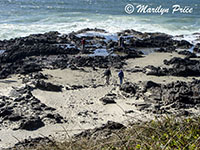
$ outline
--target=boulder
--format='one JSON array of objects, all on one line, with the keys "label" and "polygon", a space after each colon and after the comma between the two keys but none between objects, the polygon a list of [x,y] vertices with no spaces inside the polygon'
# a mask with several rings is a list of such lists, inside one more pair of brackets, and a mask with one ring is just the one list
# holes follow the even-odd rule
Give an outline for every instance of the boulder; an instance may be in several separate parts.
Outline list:
[{"label": "boulder", "polygon": [[21,123],[19,128],[22,129],[30,131],[36,130],[46,125],[44,123],[39,117],[37,118],[29,118],[28,120],[28,118]]},{"label": "boulder", "polygon": [[114,99],[112,98],[114,97],[104,97],[99,100],[102,101],[104,105],[109,104],[115,104],[116,103]]},{"label": "boulder", "polygon": [[35,87],[40,89],[43,90],[48,91],[61,92],[62,90],[62,86],[61,85],[57,85],[47,82],[46,82],[42,80],[38,80],[37,82],[36,80]]},{"label": "boulder", "polygon": [[127,92],[125,93],[134,94],[132,95],[136,94],[137,88],[138,88],[137,85],[134,84],[129,82],[127,82],[123,84],[120,86],[120,91]]}]

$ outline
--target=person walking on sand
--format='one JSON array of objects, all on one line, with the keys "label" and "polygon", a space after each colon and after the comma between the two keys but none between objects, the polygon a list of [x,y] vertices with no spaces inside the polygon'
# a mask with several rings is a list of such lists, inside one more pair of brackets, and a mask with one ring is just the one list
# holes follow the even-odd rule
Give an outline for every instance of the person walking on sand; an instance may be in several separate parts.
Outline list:
[{"label": "person walking on sand", "polygon": [[86,41],[84,37],[81,41],[82,49],[82,54],[85,50],[85,45]]},{"label": "person walking on sand", "polygon": [[105,78],[106,76],[106,84],[109,85],[109,81],[111,76],[111,72],[110,67],[109,68],[105,70],[104,75]]},{"label": "person walking on sand", "polygon": [[120,70],[120,73],[119,71],[118,76],[120,80],[120,85],[122,85],[123,84],[124,74],[122,70]]}]

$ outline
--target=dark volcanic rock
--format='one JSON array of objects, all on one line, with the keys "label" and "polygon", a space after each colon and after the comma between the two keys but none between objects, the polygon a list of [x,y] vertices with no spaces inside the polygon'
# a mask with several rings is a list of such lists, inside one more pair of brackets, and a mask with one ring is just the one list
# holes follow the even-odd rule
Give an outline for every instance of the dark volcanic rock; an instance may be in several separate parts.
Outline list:
[{"label": "dark volcanic rock", "polygon": [[0,102],[0,108],[4,106],[5,106],[5,102]]},{"label": "dark volcanic rock", "polygon": [[22,74],[28,74],[33,72],[37,72],[42,70],[40,65],[33,63],[29,64],[26,64],[21,67],[20,72]]},{"label": "dark volcanic rock", "polygon": [[9,115],[7,119],[11,121],[19,121],[23,119],[23,117],[18,114],[11,114],[13,115]]},{"label": "dark volcanic rock", "polygon": [[176,43],[178,48],[189,48],[193,46],[191,43],[185,40],[180,40],[182,41],[175,41],[178,43]]},{"label": "dark volcanic rock", "polygon": [[161,52],[170,53],[175,51],[176,49],[176,47],[174,46],[170,46],[168,47],[162,47],[158,49],[155,50],[155,52]]},{"label": "dark volcanic rock", "polygon": [[[28,130],[35,130],[39,128],[44,126],[46,124],[50,124],[61,123],[66,122],[63,117],[58,114],[54,112],[56,110],[54,108],[46,106],[45,104],[41,103],[38,99],[33,96],[31,92],[31,88],[28,86],[24,86],[26,87],[12,89],[15,90],[17,94],[15,94],[11,97],[6,97],[4,96],[0,97],[0,103],[2,104],[0,108],[0,118],[1,122],[0,127],[13,128],[13,130],[23,129]],[[14,128],[13,127],[14,124]]]},{"label": "dark volcanic rock", "polygon": [[127,83],[122,84],[120,88],[120,90],[130,94],[136,94],[137,88],[138,88],[137,85],[134,84],[129,82],[125,82]]},{"label": "dark volcanic rock", "polygon": [[136,58],[142,57],[142,54],[144,54],[140,51],[138,51],[134,49],[124,48],[124,49],[120,47],[115,47],[113,50],[114,53],[119,53],[120,54],[121,53],[125,56],[121,56],[121,59],[125,59]]},{"label": "dark volcanic rock", "polygon": [[88,87],[87,85],[70,85],[72,86],[68,85],[70,86],[66,86],[66,90],[76,90],[85,88],[89,88]]},{"label": "dark volcanic rock", "polygon": [[196,54],[186,50],[178,52],[178,54],[185,55],[189,58],[196,58],[197,57]]},{"label": "dark volcanic rock", "polygon": [[[137,90],[135,95],[139,96],[145,101],[141,102],[142,101],[135,102],[135,106],[141,111],[145,111],[152,112],[157,114],[168,113],[176,113],[181,114],[181,112],[179,113],[177,112],[187,109],[191,108],[195,108],[199,109],[200,103],[200,82],[199,80],[195,80],[192,82],[183,82],[179,81],[170,83],[165,85],[164,84],[160,84],[150,81],[145,82],[141,83],[142,88]],[[173,110],[176,109],[176,111]]]},{"label": "dark volcanic rock", "polygon": [[35,73],[37,74],[33,74],[30,76],[34,79],[48,79],[48,75],[45,74],[45,75],[41,73]]},{"label": "dark volcanic rock", "polygon": [[181,58],[175,57],[170,60],[164,60],[164,64],[167,65],[171,65],[170,67],[166,68],[165,67],[161,68],[162,67],[147,66],[143,68],[143,72],[148,75],[162,76],[166,75],[179,76],[187,77],[188,76],[199,76],[200,74],[200,61],[196,60],[192,60],[187,57],[188,58]]},{"label": "dark volcanic rock", "polygon": [[55,85],[51,83],[43,81],[44,80],[38,80],[35,84],[36,88],[38,88],[42,90],[50,91],[61,92],[62,90],[62,86],[58,85]]},{"label": "dark volcanic rock", "polygon": [[37,145],[42,145],[44,146],[49,144],[52,143],[52,140],[47,137],[41,137],[33,138],[29,137],[29,138],[22,141],[19,141],[18,144],[17,142],[13,148],[9,148],[9,150],[12,149],[21,149],[19,150],[28,149],[34,149],[32,148],[39,146]]},{"label": "dark volcanic rock", "polygon": [[115,104],[116,103],[115,100],[117,97],[116,98],[117,95],[113,93],[109,93],[107,94],[99,100],[102,101],[104,105],[109,104]]},{"label": "dark volcanic rock", "polygon": [[193,51],[194,50],[196,52],[200,52],[200,43],[197,43],[194,47]]},{"label": "dark volcanic rock", "polygon": [[160,85],[147,90],[145,91],[151,94],[146,97],[146,100],[151,100],[164,103],[162,104],[164,105],[169,105],[174,104],[170,107],[183,108],[190,108],[200,103],[200,98],[199,94],[200,92],[199,88],[200,86],[199,81],[189,82],[189,83],[177,81],[178,82],[173,82],[169,84],[165,85]]},{"label": "dark volcanic rock", "polygon": [[93,129],[84,131],[81,133],[77,135],[75,135],[75,137],[80,138],[84,137],[87,138],[91,138],[91,137],[96,139],[96,138],[100,137],[101,138],[109,137],[115,130],[125,129],[126,127],[122,124],[116,122],[110,121],[108,121],[108,122],[100,127]]},{"label": "dark volcanic rock", "polygon": [[37,130],[37,129],[42,127],[45,126],[44,122],[39,118],[31,118],[29,119],[28,119],[21,123],[19,128],[22,129],[29,130],[30,131]]},{"label": "dark volcanic rock", "polygon": [[146,81],[148,82],[144,82],[143,85],[144,89],[143,87],[143,92],[147,92],[146,91],[151,88],[161,87],[161,85],[152,81]]},{"label": "dark volcanic rock", "polygon": [[164,60],[164,64],[167,65],[171,65],[175,64],[182,65],[194,65],[200,61],[195,60],[191,60],[188,58],[184,58],[174,57],[168,61],[166,60]]},{"label": "dark volcanic rock", "polygon": [[144,102],[142,103],[137,103],[135,104],[136,108],[140,111],[142,111],[150,107],[151,105],[152,104],[148,104]]},{"label": "dark volcanic rock", "polygon": [[156,67],[155,67],[151,65],[147,66],[143,68],[143,72],[148,75],[163,76],[167,74],[168,72],[166,68]]},{"label": "dark volcanic rock", "polygon": [[[133,49],[133,47],[149,47],[160,48],[165,51],[173,51],[179,47],[183,47],[187,48],[192,45],[186,41],[179,41],[173,40],[172,36],[162,33],[144,33],[138,32],[134,30],[126,30],[117,34],[123,36],[126,41],[124,44],[125,48],[123,49],[118,47],[118,42],[111,40],[107,42],[104,36],[84,36],[82,37],[78,34],[87,32],[92,31],[106,33],[106,31],[101,29],[91,29],[87,28],[79,31],[61,35],[57,32],[50,32],[43,34],[37,34],[19,38],[1,41],[0,42],[0,49],[7,50],[2,54],[0,56],[0,78],[5,78],[12,74],[20,73],[27,74],[31,72],[35,72],[39,71],[44,68],[48,68],[59,69],[70,68],[77,71],[81,67],[93,67],[106,68],[111,65],[118,69],[123,67],[126,63],[124,61],[125,59],[141,57],[141,53]],[[83,37],[87,39],[86,46],[86,53],[93,53],[94,50],[106,46],[111,53],[117,51],[126,55],[114,56],[98,56],[94,57],[84,56],[76,56],[80,51],[80,44]]]},{"label": "dark volcanic rock", "polygon": [[175,50],[177,48],[189,48],[193,45],[188,42],[184,40],[180,41],[176,40],[173,40],[173,37],[169,35],[162,33],[143,33],[132,30],[126,30],[121,32],[117,35],[129,36],[133,36],[133,38],[131,38],[129,43],[128,46],[135,47],[143,47],[162,48],[161,52],[167,52],[165,51],[171,52]]},{"label": "dark volcanic rock", "polygon": [[[6,51],[2,54],[0,56],[0,65],[1,63],[0,72],[0,78],[6,78],[8,75],[17,73],[26,74],[39,71],[47,66],[47,62],[48,63],[55,61],[51,57],[51,56],[56,55],[56,56],[63,55],[74,55],[79,53],[79,51],[76,46],[65,46],[71,44],[71,41],[68,41],[60,36],[58,32],[48,32],[50,33],[32,35],[25,37],[1,41],[0,42],[0,49],[5,49]],[[51,58],[50,59],[46,60],[42,60],[40,59],[41,57]],[[64,42],[64,44],[61,43]]]},{"label": "dark volcanic rock", "polygon": [[109,96],[105,97],[104,97],[99,100],[102,101],[104,105],[109,104],[115,104],[116,103],[113,97],[107,97]]},{"label": "dark volcanic rock", "polygon": [[192,60],[188,58],[183,58],[185,59],[175,57],[168,61],[166,60],[164,60],[164,64],[168,65],[172,65],[173,66],[169,69],[168,73],[169,75],[180,76],[199,76],[200,74],[200,61],[196,60]]},{"label": "dark volcanic rock", "polygon": [[6,109],[1,109],[0,112],[0,117],[4,118],[5,117],[11,115],[13,112],[13,110],[8,109],[4,108]]},{"label": "dark volcanic rock", "polygon": [[31,56],[48,55],[67,54],[76,54],[80,51],[75,48],[64,48],[61,46],[59,46],[60,42],[61,41],[65,42],[64,41],[60,39],[59,33],[57,32],[48,32],[50,33],[32,35],[25,37],[8,40],[4,41],[4,43],[2,47],[6,50],[0,57],[0,62],[12,62]]},{"label": "dark volcanic rock", "polygon": [[47,118],[55,120],[56,123],[63,123],[64,118],[58,114],[56,114],[48,113],[48,114],[43,117],[43,118]]},{"label": "dark volcanic rock", "polygon": [[163,87],[163,93],[162,91],[163,98],[162,98],[165,103],[168,104],[175,102],[177,102],[185,104],[184,107],[190,106],[186,104],[191,104],[191,105],[200,103],[200,96],[196,94],[199,93],[200,93],[199,87],[200,87],[199,81],[197,81],[190,83],[182,82],[178,81],[176,82],[172,82],[171,84],[167,84],[167,85]]},{"label": "dark volcanic rock", "polygon": [[125,64],[121,59],[120,57],[110,56],[103,57],[101,56],[89,57],[91,56],[77,56],[79,57],[74,57],[67,63],[72,64],[78,67],[93,67],[106,68],[110,65],[113,65],[113,67],[120,67],[120,68]]}]

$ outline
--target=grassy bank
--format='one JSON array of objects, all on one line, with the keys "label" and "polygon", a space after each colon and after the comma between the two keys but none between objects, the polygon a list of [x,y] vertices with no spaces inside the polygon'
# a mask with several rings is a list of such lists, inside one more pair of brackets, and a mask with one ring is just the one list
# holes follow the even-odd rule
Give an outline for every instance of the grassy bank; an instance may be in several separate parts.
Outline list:
[{"label": "grassy bank", "polygon": [[40,150],[98,150],[140,150],[138,149],[145,150],[200,150],[200,117],[183,119],[172,117],[166,117],[162,119],[157,119],[153,121],[144,123],[140,123],[134,124],[129,127],[128,128],[112,132],[114,133],[108,138],[100,139],[96,139],[89,137],[86,138],[72,139],[62,143],[52,141],[50,144],[46,145],[41,144],[33,149]]}]

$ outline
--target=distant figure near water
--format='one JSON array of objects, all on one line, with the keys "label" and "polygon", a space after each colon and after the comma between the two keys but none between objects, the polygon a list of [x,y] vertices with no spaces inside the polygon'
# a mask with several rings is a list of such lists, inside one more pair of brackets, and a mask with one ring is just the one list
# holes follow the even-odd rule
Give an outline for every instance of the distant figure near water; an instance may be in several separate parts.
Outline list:
[{"label": "distant figure near water", "polygon": [[104,73],[104,76],[102,77],[106,77],[106,84],[109,85],[110,75],[111,77],[111,72],[110,67],[107,69],[106,70]]},{"label": "distant figure near water", "polygon": [[120,73],[119,71],[118,76],[120,80],[120,85],[123,84],[124,74],[122,70],[120,70]]},{"label": "distant figure near water", "polygon": [[119,36],[118,42],[118,46],[122,48],[124,48],[124,40],[122,36]]},{"label": "distant figure near water", "polygon": [[84,37],[81,41],[82,49],[82,54],[85,50],[85,47],[86,41]]}]

